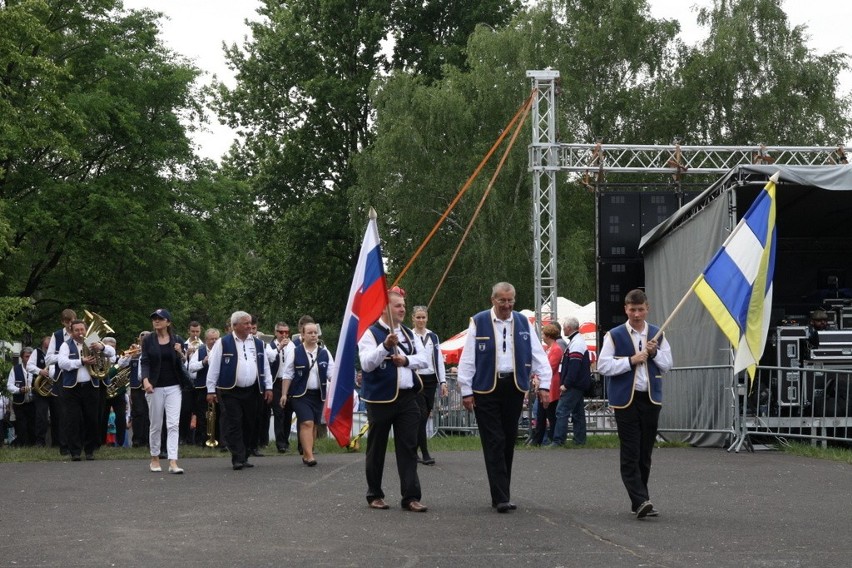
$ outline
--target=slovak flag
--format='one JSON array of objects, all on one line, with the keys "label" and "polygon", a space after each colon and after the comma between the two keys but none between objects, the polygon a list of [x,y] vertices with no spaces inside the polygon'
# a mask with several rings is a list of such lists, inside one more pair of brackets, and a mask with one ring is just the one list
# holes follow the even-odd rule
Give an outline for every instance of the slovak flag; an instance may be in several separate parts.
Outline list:
[{"label": "slovak flag", "polygon": [[353,397],[355,382],[355,360],[358,349],[358,343],[362,336],[381,315],[388,303],[387,287],[378,234],[375,212],[372,208],[351,287],[336,352],[334,372],[330,380],[324,415],[328,428],[341,447],[348,446],[351,436],[353,405]]}]

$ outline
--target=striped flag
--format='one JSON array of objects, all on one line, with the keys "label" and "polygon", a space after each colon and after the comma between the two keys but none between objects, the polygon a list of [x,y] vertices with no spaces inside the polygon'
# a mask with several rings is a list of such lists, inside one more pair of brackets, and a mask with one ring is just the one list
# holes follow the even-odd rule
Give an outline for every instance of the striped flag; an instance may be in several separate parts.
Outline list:
[{"label": "striped flag", "polygon": [[769,329],[772,300],[772,289],[776,244],[776,207],[775,192],[779,174],[775,173],[771,178],[694,285],[695,292],[735,350],[734,373],[747,370],[752,381],[756,367],[762,355]]},{"label": "striped flag", "polygon": [[364,333],[380,316],[388,303],[387,288],[376,221],[375,211],[371,209],[370,216],[352,283],[336,352],[334,372],[330,380],[324,415],[328,427],[341,447],[347,446],[350,440],[352,424],[353,400],[355,381],[355,358],[358,351],[358,342]]}]

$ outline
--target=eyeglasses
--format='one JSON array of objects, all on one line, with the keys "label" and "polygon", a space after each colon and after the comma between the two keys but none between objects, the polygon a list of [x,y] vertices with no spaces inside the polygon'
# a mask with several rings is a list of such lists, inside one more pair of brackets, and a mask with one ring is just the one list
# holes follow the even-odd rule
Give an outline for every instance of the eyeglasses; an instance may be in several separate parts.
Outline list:
[{"label": "eyeglasses", "polygon": [[503,305],[514,305],[515,303],[515,299],[497,298],[493,300],[498,304]]},{"label": "eyeglasses", "polygon": [[276,333],[283,334],[288,334],[291,332],[288,330],[276,330]]}]

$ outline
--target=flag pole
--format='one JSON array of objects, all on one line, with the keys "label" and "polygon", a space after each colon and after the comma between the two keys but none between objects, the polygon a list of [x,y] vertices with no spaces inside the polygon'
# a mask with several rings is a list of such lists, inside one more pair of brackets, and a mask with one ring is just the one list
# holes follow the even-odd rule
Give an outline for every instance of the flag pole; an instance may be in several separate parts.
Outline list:
[{"label": "flag pole", "polygon": [[[387,316],[388,325],[393,332],[393,324],[392,315],[389,302],[385,305],[385,312]],[[377,213],[375,209],[371,206],[368,213],[369,219],[373,222],[377,222]]]}]

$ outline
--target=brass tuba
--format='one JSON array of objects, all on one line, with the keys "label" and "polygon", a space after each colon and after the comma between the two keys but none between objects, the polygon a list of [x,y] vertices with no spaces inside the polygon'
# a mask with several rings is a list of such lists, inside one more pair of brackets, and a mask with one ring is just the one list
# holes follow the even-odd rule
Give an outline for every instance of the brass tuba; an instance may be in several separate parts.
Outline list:
[{"label": "brass tuba", "polygon": [[120,390],[127,387],[130,381],[130,374],[131,368],[128,366],[121,369],[112,377],[109,383],[106,387],[106,397],[109,399],[115,398]]},{"label": "brass tuba", "polygon": [[51,396],[53,387],[55,383],[55,379],[49,376],[47,377],[39,374],[36,378],[33,384],[33,390],[38,394],[43,397]]},{"label": "brass tuba", "polygon": [[207,439],[205,443],[206,447],[218,447],[218,442],[215,437],[216,425],[216,403],[210,402],[212,403],[208,403],[208,409],[206,412],[206,429]]},{"label": "brass tuba", "polygon": [[87,345],[100,341],[102,335],[115,333],[106,320],[101,315],[84,310],[85,316],[84,321],[87,325],[81,356],[84,358],[91,356],[95,357],[95,362],[90,365],[85,365],[91,377],[98,380],[107,378],[108,376],[111,363],[103,350],[96,352],[92,352]]}]

